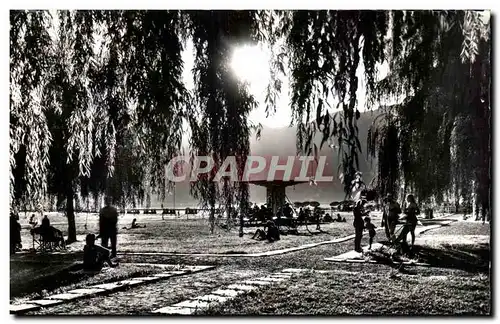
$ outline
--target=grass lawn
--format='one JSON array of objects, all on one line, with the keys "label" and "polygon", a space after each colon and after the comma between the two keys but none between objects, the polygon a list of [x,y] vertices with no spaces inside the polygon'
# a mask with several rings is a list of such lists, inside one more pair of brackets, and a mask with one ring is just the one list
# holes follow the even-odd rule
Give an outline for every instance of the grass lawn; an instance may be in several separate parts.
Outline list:
[{"label": "grass lawn", "polygon": [[[252,253],[293,247],[305,244],[329,240],[349,235],[354,233],[351,214],[347,213],[343,215],[348,221],[344,223],[321,224],[321,231],[316,231],[316,225],[309,225],[309,232],[304,225],[299,228],[299,235],[283,235],[280,241],[269,244],[265,241],[258,241],[251,239],[256,230],[253,226],[244,229],[244,238],[239,237],[238,228],[234,227],[230,231],[217,227],[215,234],[210,234],[210,227],[207,219],[169,218],[162,222],[161,215],[149,215],[143,216],[131,215],[121,216],[119,223],[118,252],[157,252],[180,253]],[[78,241],[67,247],[71,251],[79,251],[83,249],[85,234],[98,232],[98,225],[95,214],[87,224],[87,229],[85,229],[85,216],[80,214],[77,218],[77,235]],[[28,228],[22,230],[23,248],[32,248],[32,239]],[[64,220],[60,215],[55,217],[55,226],[63,231],[64,235],[68,234],[65,223],[57,223]],[[122,228],[129,227],[133,217],[137,217],[139,224],[143,224],[147,227],[128,230]]]},{"label": "grass lawn", "polygon": [[[153,266],[140,266],[133,263],[209,265],[217,266],[215,270],[176,277],[103,296],[97,296],[39,310],[28,315],[97,315],[145,315],[153,310],[208,293],[223,286],[289,268],[315,269],[328,270],[328,273],[307,272],[272,287],[263,288],[206,311],[205,315],[456,315],[488,315],[491,311],[489,236],[489,225],[467,222],[455,222],[450,225],[429,231],[417,237],[416,243],[420,261],[428,263],[433,267],[411,267],[399,272],[384,264],[327,263],[323,259],[353,250],[353,241],[324,245],[296,252],[259,258],[164,255],[119,255],[120,266],[92,277],[64,279],[64,267],[81,258],[81,254],[21,256],[11,257],[11,287],[18,285],[16,299],[45,295],[48,291],[61,292],[95,283],[101,283],[161,271]],[[239,238],[237,229],[227,231],[219,228],[214,235],[210,235],[207,221],[200,219],[138,220],[148,227],[131,231],[121,230],[118,242],[120,251],[207,253],[256,252],[283,248],[336,238],[352,234],[352,215],[343,223],[335,223],[321,226],[325,233],[283,236],[281,241],[272,244],[251,240],[249,236],[255,229],[247,228],[245,238]],[[80,222],[78,228],[80,237],[86,233]],[[380,231],[375,241],[385,239]],[[363,235],[362,244],[368,244],[368,237]],[[304,228],[301,234],[310,234]],[[379,225],[380,221],[376,219],[374,224]]]},{"label": "grass lawn", "polygon": [[311,233],[303,226],[299,231],[299,235],[282,235],[281,240],[271,243],[251,239],[257,228],[245,228],[243,238],[238,237],[238,228],[234,228],[229,231],[219,228],[216,233],[210,235],[208,223],[198,220],[180,221],[155,224],[155,227],[138,229],[120,235],[120,251],[129,252],[145,251],[150,252],[195,253],[252,253],[293,247],[305,244],[324,241],[348,235],[353,233],[353,225],[346,223],[321,224],[322,231],[316,231],[314,226],[309,226]]},{"label": "grass lawn", "polygon": [[329,273],[312,273],[281,283],[274,287],[266,288],[235,299],[227,303],[215,307],[207,311],[205,315],[354,315],[490,315],[490,282],[488,276],[481,274],[468,277],[424,275],[409,275],[399,274],[393,276],[386,270],[374,267],[370,272],[360,272],[336,270]]},{"label": "grass lawn", "polygon": [[[352,249],[352,242],[320,247],[295,254],[284,255],[272,262],[290,267],[328,270],[328,273],[309,272],[304,275],[281,283],[275,287],[259,290],[207,311],[207,315],[257,315],[262,314],[285,315],[470,315],[487,315],[491,314],[490,250],[488,242],[471,242],[470,237],[489,237],[489,226],[476,223],[457,222],[426,233],[417,239],[416,251],[421,261],[432,265],[432,267],[407,267],[399,272],[387,265],[375,264],[330,263],[322,261],[321,257],[337,255]],[[439,237],[456,235],[463,239],[443,242]]]}]

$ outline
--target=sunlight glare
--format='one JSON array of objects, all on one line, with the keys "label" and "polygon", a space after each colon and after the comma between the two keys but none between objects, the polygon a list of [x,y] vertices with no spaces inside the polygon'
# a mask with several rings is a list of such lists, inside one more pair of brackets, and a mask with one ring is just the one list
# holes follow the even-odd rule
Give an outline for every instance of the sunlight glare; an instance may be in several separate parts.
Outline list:
[{"label": "sunlight glare", "polygon": [[[261,46],[253,45],[247,45],[235,48],[233,52],[231,63],[231,67],[239,80],[249,83],[251,90],[260,92],[264,90],[269,80],[269,56]],[[255,96],[258,93],[254,93]]]}]

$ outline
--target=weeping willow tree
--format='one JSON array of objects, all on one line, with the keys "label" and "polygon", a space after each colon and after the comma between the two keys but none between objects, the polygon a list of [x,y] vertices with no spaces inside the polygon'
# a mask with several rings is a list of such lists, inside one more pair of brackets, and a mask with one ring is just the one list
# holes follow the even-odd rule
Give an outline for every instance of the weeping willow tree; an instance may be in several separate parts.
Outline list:
[{"label": "weeping willow tree", "polygon": [[[318,149],[313,140],[315,133],[320,132],[322,136],[321,146],[329,140],[338,140],[338,153],[341,157],[342,175],[345,193],[349,194],[359,168],[359,154],[361,154],[361,147],[358,137],[357,121],[360,116],[357,100],[359,81],[357,70],[364,64],[366,88],[372,92],[376,85],[377,63],[384,61],[386,41],[385,36],[388,30],[389,13],[381,11],[344,11],[323,10],[319,11],[297,11],[283,14],[282,23],[280,30],[285,40],[285,45],[290,73],[291,93],[291,105],[294,122],[298,123],[297,145],[300,152],[317,155]],[[334,110],[340,110],[341,113],[331,116]]]},{"label": "weeping willow tree", "polygon": [[[53,17],[46,11],[12,11],[11,16],[11,173],[13,203],[18,205],[22,197],[29,197],[31,204],[38,204],[49,193],[65,197],[69,228],[68,241],[77,239],[74,223],[74,204],[75,190],[80,189],[85,197],[91,194],[95,196],[105,193],[112,196],[116,202],[143,195],[145,178],[156,193],[165,195],[164,163],[179,150],[182,133],[182,108],[187,101],[188,94],[182,82],[181,38],[179,12],[60,11]],[[135,152],[132,158],[126,159],[129,152]],[[114,173],[116,165],[121,169]]]},{"label": "weeping willow tree", "polygon": [[[192,183],[191,191],[195,197],[199,198],[204,206],[210,208],[210,221],[212,234],[214,227],[216,202],[222,202],[230,218],[233,202],[238,201],[241,209],[245,210],[248,200],[248,184],[224,176],[220,182],[214,182],[217,171],[232,171],[241,179],[250,146],[250,126],[248,120],[248,114],[256,105],[255,99],[247,92],[247,87],[238,80],[230,68],[230,64],[233,48],[242,44],[254,42],[257,15],[251,11],[199,11],[188,13],[188,27],[195,47],[195,104],[190,115],[192,158],[193,162],[196,156],[210,156],[214,163],[213,172],[201,176],[197,181]],[[234,165],[225,165],[224,161],[230,156],[236,157]]]},{"label": "weeping willow tree", "polygon": [[[369,135],[369,153],[378,156],[379,169],[378,178],[379,189],[384,193],[398,193],[400,186],[409,187],[422,202],[435,202],[440,203],[454,185],[457,197],[461,192],[463,200],[470,201],[471,186],[476,183],[476,193],[486,214],[489,207],[490,173],[491,156],[489,140],[491,134],[489,97],[491,73],[490,62],[491,45],[489,35],[489,22],[484,22],[479,12],[457,11],[438,12],[428,11],[393,13],[391,72],[378,84],[380,97],[397,96],[405,98],[402,103],[392,107],[381,125],[374,124]],[[397,184],[392,187],[386,186],[388,182]]]},{"label": "weeping willow tree", "polygon": [[[489,22],[483,21],[482,12],[466,11],[298,11],[277,13],[280,23],[275,29],[284,40],[285,52],[278,54],[277,58],[287,62],[290,71],[291,101],[294,122],[298,123],[297,146],[307,154],[316,153],[318,149],[312,140],[318,131],[323,135],[322,145],[330,139],[337,139],[346,195],[350,192],[352,182],[359,167],[358,158],[361,152],[356,121],[360,116],[358,103],[359,69],[365,70],[363,74],[368,105],[372,107],[395,100],[401,102],[386,110],[382,118],[377,120],[370,131],[368,153],[378,159],[377,187],[382,194],[413,190],[423,202],[432,198],[440,202],[452,183],[451,140],[454,120],[459,116],[469,116],[474,120],[473,137],[478,150],[472,169],[476,170],[477,195],[484,206],[488,206],[488,191],[490,186],[488,143],[491,131],[489,124],[490,53]],[[378,70],[383,63],[389,66],[388,76],[379,81]],[[463,180],[459,191],[466,192],[471,183],[470,177],[467,186]],[[459,154],[455,157],[470,162],[468,153]],[[331,110],[341,110],[333,116]]]},{"label": "weeping willow tree", "polygon": [[47,180],[49,156],[49,150],[51,138],[44,112],[47,108],[42,103],[41,99],[47,80],[51,44],[51,40],[48,30],[48,12],[10,12],[11,23],[10,38],[10,167],[10,198],[11,204],[18,207],[23,206],[37,207],[37,203],[43,199],[47,191]]}]

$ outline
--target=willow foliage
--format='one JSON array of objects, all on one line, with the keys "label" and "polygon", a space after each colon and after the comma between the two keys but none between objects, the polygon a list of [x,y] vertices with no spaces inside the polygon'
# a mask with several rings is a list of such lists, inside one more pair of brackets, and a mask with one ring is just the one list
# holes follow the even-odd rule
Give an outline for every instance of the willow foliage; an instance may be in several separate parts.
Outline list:
[{"label": "willow foliage", "polygon": [[[358,170],[359,156],[362,152],[357,124],[360,114],[358,101],[359,71],[362,67],[369,107],[397,98],[399,102],[370,130],[369,153],[378,158],[378,185],[383,193],[395,191],[405,183],[423,199],[443,195],[453,183],[460,183],[465,196],[466,184],[474,180],[483,205],[488,206],[491,149],[490,130],[490,25],[475,11],[210,11],[59,11],[54,18],[46,11],[11,11],[11,100],[10,149],[11,197],[18,201],[28,197],[36,203],[49,192],[61,194],[76,188],[85,196],[109,193],[120,203],[154,193],[163,198],[167,189],[164,164],[180,151],[183,132],[191,132],[192,154],[213,156],[217,167],[230,155],[238,156],[238,172],[242,172],[249,149],[250,124],[247,116],[256,105],[245,84],[235,79],[229,65],[233,48],[244,43],[268,43],[272,51],[270,78],[265,101],[268,114],[275,112],[283,77],[289,77],[293,124],[298,124],[297,145],[305,154],[317,154],[319,149],[312,140],[317,132],[322,133],[322,144],[336,139],[342,162],[345,190],[347,194]],[[246,184],[223,181],[220,187],[207,176],[191,186],[193,194],[214,210],[217,200],[228,206],[238,200],[244,205],[249,197]],[[182,79],[184,43],[190,39],[195,47],[194,92],[187,91]],[[474,177],[450,172],[453,163],[468,163],[473,160]],[[379,67],[386,62],[390,68],[387,77],[379,81]],[[478,148],[472,153],[463,148],[469,140]],[[457,127],[460,117],[470,121],[470,127]]]}]

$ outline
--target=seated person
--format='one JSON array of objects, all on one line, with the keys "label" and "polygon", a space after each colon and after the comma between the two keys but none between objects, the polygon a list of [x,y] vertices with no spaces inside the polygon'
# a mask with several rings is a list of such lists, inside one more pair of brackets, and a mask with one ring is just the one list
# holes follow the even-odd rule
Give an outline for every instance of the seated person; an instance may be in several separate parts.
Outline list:
[{"label": "seated person", "polygon": [[256,204],[253,206],[252,213],[254,216],[257,215],[257,214],[259,211],[260,210],[257,204]]},{"label": "seated person", "polygon": [[132,230],[134,228],[144,228],[147,226],[145,225],[141,225],[137,224],[137,221],[135,217],[132,222],[131,226]]},{"label": "seated person", "polygon": [[127,230],[133,229],[140,228],[146,228],[146,225],[139,225],[137,222],[136,218],[133,219],[133,220],[130,228],[125,227],[121,228]]},{"label": "seated person", "polygon": [[267,234],[267,238],[269,242],[273,242],[279,240],[280,240],[280,234],[279,229],[275,224],[274,222],[270,221],[267,224],[267,229],[268,227]]},{"label": "seated person", "polygon": [[346,222],[346,218],[344,217],[342,218],[338,212],[337,214],[337,219],[336,217],[335,221],[340,222]]},{"label": "seated person", "polygon": [[47,242],[51,242],[56,244],[56,246],[60,247],[64,247],[65,245],[64,240],[64,236],[61,230],[49,225],[47,227],[47,223],[46,222],[44,227],[43,225],[30,229],[30,233],[33,237],[35,234],[40,235],[40,239],[47,243]]},{"label": "seated person", "polygon": [[36,216],[35,214],[32,214],[29,221],[29,224],[33,226],[31,227],[36,227],[38,223],[38,219],[37,221]]},{"label": "seated person", "polygon": [[42,219],[41,226],[44,227],[50,227],[50,220],[49,220],[47,215],[44,215],[44,218]]},{"label": "seated person", "polygon": [[[278,227],[277,227],[273,221],[268,221],[265,226],[263,230],[261,229],[257,229],[257,230],[252,238],[253,239],[263,240],[266,239],[270,242],[274,242],[275,241],[280,240],[280,235]],[[267,227],[267,231],[266,233],[266,229]]]},{"label": "seated person", "polygon": [[83,270],[88,271],[100,271],[106,262],[110,267],[115,267],[119,264],[112,262],[110,258],[111,252],[110,250],[99,245],[95,245],[96,236],[93,234],[88,234],[86,237],[86,245],[84,246],[83,265]]},{"label": "seated person", "polygon": [[44,215],[44,217],[41,222],[40,228],[41,232],[41,234],[45,234],[49,235],[51,233],[51,229],[50,220],[49,220],[47,215]]}]

